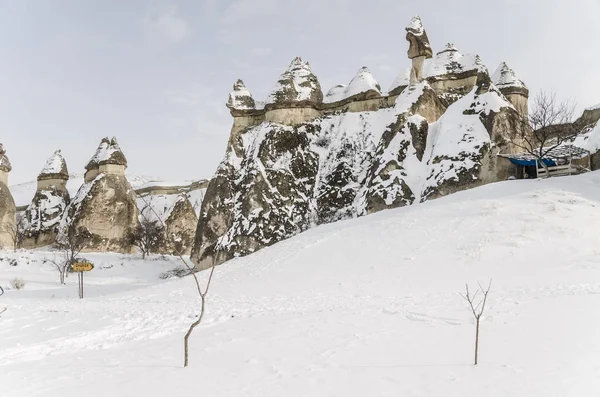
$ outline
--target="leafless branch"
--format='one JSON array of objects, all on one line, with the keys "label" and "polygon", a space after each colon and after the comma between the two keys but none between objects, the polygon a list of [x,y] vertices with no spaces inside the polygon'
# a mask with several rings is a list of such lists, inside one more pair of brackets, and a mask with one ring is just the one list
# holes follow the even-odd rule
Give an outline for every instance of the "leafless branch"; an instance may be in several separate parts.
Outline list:
[{"label": "leafless branch", "polygon": [[[183,255],[179,249],[175,246],[175,251],[176,255],[182,262],[194,279],[198,294],[201,299],[201,309],[197,320],[193,322],[184,337],[184,367],[187,367],[189,363],[189,339],[193,331],[202,321],[204,317],[206,305],[206,299],[212,280],[215,268],[215,264],[211,267],[208,279],[204,291],[197,275],[197,270],[190,266],[188,262],[184,259]],[[142,195],[137,195],[142,199],[145,204],[145,208],[149,208],[155,215],[158,220],[166,230],[166,226],[161,218],[150,204],[146,200]]]},{"label": "leafless branch", "polygon": [[[480,324],[480,320],[485,310],[488,295],[491,289],[492,281],[491,278],[488,287],[484,290],[480,283],[478,283],[479,289],[471,297],[468,284],[465,284],[465,294],[460,294],[468,303],[471,311],[476,321],[475,349],[474,365],[477,365],[478,361],[479,334]],[[482,299],[477,300],[477,295],[480,291],[483,295]]]}]

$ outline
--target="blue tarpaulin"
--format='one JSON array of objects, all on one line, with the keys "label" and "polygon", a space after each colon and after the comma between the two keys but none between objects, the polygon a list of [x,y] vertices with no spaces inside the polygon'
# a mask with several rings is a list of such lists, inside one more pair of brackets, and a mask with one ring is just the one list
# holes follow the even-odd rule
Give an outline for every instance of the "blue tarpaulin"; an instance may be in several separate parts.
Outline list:
[{"label": "blue tarpaulin", "polygon": [[[521,166],[536,166],[536,160],[530,160],[520,159],[510,158],[510,161],[514,164]],[[543,159],[543,162],[548,166],[556,166],[556,162],[550,159]]]}]

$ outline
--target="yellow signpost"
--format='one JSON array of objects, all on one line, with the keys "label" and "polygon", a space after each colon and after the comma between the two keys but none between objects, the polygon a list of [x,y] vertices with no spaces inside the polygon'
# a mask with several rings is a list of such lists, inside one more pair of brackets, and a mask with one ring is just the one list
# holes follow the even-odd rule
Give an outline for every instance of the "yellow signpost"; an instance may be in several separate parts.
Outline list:
[{"label": "yellow signpost", "polygon": [[73,263],[71,267],[72,267],[73,271],[77,272],[81,272],[90,271],[94,268],[93,264],[85,262],[76,262],[74,263]]},{"label": "yellow signpost", "polygon": [[79,286],[79,295],[80,299],[83,299],[84,294],[83,281],[84,277],[83,276],[84,272],[91,271],[94,267],[92,263],[86,262],[73,262],[71,265],[72,271],[80,273],[78,274]]}]

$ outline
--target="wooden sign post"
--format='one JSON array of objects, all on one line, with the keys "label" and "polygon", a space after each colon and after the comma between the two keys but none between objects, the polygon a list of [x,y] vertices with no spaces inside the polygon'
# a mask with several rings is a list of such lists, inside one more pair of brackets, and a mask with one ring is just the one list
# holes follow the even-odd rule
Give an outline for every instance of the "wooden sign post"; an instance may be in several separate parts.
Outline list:
[{"label": "wooden sign post", "polygon": [[83,300],[84,294],[84,272],[91,271],[94,267],[92,263],[86,262],[75,262],[70,266],[74,272],[78,272],[79,290],[79,298]]}]

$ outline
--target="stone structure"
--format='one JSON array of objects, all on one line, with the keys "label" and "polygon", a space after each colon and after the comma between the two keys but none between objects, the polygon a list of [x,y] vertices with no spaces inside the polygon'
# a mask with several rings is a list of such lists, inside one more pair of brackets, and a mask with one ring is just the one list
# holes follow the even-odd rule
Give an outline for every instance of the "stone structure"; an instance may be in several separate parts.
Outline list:
[{"label": "stone structure", "polygon": [[103,138],[96,152],[86,167],[85,181],[73,198],[61,222],[61,229],[59,239],[63,239],[66,233],[88,233],[92,236],[86,247],[86,251],[109,251],[125,253],[131,253],[133,248],[130,239],[131,233],[138,227],[138,211],[135,192],[125,176],[126,159],[115,138],[111,140]]},{"label": "stone structure", "polygon": [[54,244],[59,227],[60,222],[70,201],[69,193],[66,186],[69,178],[68,170],[65,160],[58,149],[47,161],[37,179],[37,190],[30,204],[25,211],[23,221],[23,229],[24,237],[21,244],[25,248],[34,248]]},{"label": "stone structure", "polygon": [[419,16],[414,16],[406,30],[406,40],[410,43],[408,51],[408,57],[412,62],[412,67],[410,75],[410,83],[415,84],[421,82],[423,79],[423,71],[425,59],[432,58],[432,51],[427,34],[423,27],[421,19]]},{"label": "stone structure", "polygon": [[433,54],[420,18],[415,17],[406,30],[412,69],[401,73],[387,93],[382,92],[378,83],[366,67],[361,68],[348,85],[335,85],[323,98],[318,81],[307,63],[297,57],[283,74],[265,106],[255,100],[241,81],[237,81],[227,103],[234,120],[226,154],[209,184],[201,209],[191,256],[198,269],[205,269],[237,256],[246,255],[319,224],[360,216],[385,209],[408,205],[487,183],[507,179],[514,167],[507,159],[496,155],[515,151],[508,138],[522,132],[521,116],[515,107],[492,82],[487,69],[477,55],[462,55],[453,44],[446,45],[425,68],[424,61]]},{"label": "stone structure", "polygon": [[12,168],[11,163],[6,155],[6,151],[0,142],[0,249],[14,248],[15,244],[15,240],[14,236],[17,231],[16,227],[16,210],[14,200],[8,188],[8,175]]}]

